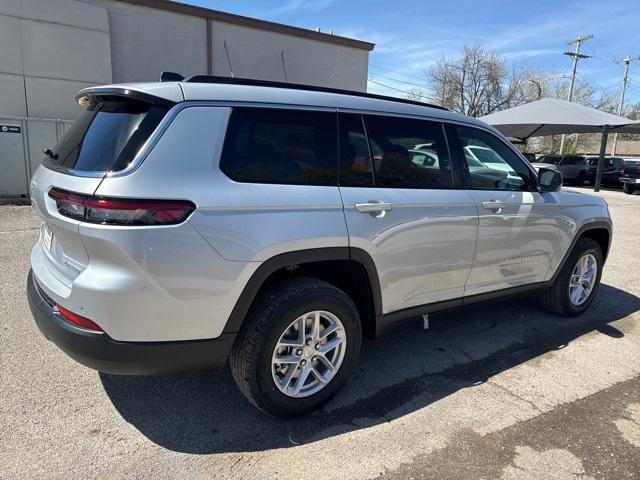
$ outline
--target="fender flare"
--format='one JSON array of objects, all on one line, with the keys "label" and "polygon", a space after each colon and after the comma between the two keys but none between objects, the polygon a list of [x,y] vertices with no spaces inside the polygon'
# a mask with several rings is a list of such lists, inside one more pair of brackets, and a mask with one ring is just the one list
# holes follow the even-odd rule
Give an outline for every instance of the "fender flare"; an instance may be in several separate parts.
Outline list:
[{"label": "fender flare", "polygon": [[566,262],[577,242],[582,235],[589,230],[604,229],[608,231],[608,240],[607,251],[602,253],[605,261],[609,253],[612,240],[612,227],[611,223],[603,221],[593,221],[583,224],[577,231],[563,257],[551,278],[545,282],[545,286],[550,286],[553,284]]},{"label": "fender flare", "polygon": [[364,250],[353,247],[327,247],[323,248],[310,249],[288,252],[274,256],[262,263],[252,275],[238,298],[222,333],[236,333],[240,331],[243,322],[258,293],[268,278],[277,271],[289,266],[327,261],[342,261],[357,262],[363,266],[368,278],[372,296],[375,316],[382,314],[382,302],[380,284],[376,266],[371,256]]}]

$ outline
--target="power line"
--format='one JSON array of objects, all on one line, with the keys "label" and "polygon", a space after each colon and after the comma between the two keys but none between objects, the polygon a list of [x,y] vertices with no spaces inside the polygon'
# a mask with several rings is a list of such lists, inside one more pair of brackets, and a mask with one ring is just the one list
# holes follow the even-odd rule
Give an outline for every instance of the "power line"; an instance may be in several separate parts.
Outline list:
[{"label": "power line", "polygon": [[377,85],[393,90],[403,93],[407,94],[411,94],[412,92],[400,89],[374,81],[374,80],[369,79],[368,81]]},{"label": "power line", "polygon": [[631,77],[629,77],[627,82],[629,87],[640,88],[640,81],[637,80]]},{"label": "power line", "polygon": [[387,78],[403,83],[420,84],[427,84],[427,78],[419,79],[414,77],[410,77],[404,76],[400,78],[395,78],[399,74],[391,74],[386,72],[374,70],[370,70],[369,74]]},{"label": "power line", "polygon": [[[412,75],[398,71],[398,69],[387,68],[379,65],[373,64],[372,63],[371,67],[377,69],[383,70],[389,72],[405,77],[423,81],[425,77],[420,77],[416,75]],[[402,68],[406,68],[408,67],[404,67]]]},{"label": "power line", "polygon": [[611,52],[603,43],[599,41],[599,39],[594,37],[594,40],[597,45],[610,57],[608,61],[616,61],[618,57]]},{"label": "power line", "polygon": [[422,88],[426,88],[426,85],[422,86],[416,84],[416,83],[390,77],[376,73],[370,73],[369,76],[373,76],[373,77],[382,79],[383,80],[395,82],[405,84],[414,87]]}]

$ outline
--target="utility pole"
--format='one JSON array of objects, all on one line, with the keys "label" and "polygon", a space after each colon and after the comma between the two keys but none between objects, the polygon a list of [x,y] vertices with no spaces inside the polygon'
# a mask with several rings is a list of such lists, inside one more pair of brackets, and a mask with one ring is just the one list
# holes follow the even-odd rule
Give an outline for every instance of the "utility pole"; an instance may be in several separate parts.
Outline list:
[{"label": "utility pole", "polygon": [[[568,97],[568,101],[571,103],[573,96],[577,65],[578,60],[587,58],[591,58],[591,56],[585,55],[580,53],[580,49],[583,43],[594,37],[592,34],[582,36],[582,34],[575,39],[567,42],[568,45],[575,45],[575,52],[565,51],[564,54],[573,58],[573,64],[571,82]],[[560,151],[562,155],[565,141],[565,135],[563,134],[561,138]]]},{"label": "utility pole", "polygon": [[[618,106],[617,113],[619,116],[622,115],[623,105],[624,107],[624,101],[628,78],[629,66],[632,61],[640,60],[640,56],[631,57],[627,56],[624,59],[616,61],[615,63],[624,64],[624,73],[621,94]],[[617,141],[618,134],[614,133],[612,155],[616,155]]]}]

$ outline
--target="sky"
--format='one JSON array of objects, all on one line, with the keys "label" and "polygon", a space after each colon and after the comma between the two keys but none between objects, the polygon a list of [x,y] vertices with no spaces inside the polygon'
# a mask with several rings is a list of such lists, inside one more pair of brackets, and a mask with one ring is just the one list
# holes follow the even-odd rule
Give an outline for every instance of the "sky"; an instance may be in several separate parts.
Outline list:
[{"label": "sky", "polygon": [[[364,0],[247,0],[243,1],[221,0],[180,0],[185,3],[310,29],[320,27],[323,32],[333,30],[334,34],[368,41],[376,44],[369,58],[368,91],[387,95],[404,96],[404,91],[417,87],[427,90],[426,73],[431,65],[440,58],[449,58],[459,53],[466,43],[477,43],[500,54],[508,65],[529,66],[540,68],[567,81],[571,72],[572,60],[562,52],[575,48],[566,42],[580,35],[593,34],[594,38],[584,43],[581,52],[594,57],[578,61],[577,78],[590,81],[598,92],[619,95],[623,74],[623,65],[613,62],[627,56],[640,55],[640,0],[575,1],[549,0],[481,0],[398,0],[394,1]],[[640,102],[640,61],[631,64],[625,104]]]}]

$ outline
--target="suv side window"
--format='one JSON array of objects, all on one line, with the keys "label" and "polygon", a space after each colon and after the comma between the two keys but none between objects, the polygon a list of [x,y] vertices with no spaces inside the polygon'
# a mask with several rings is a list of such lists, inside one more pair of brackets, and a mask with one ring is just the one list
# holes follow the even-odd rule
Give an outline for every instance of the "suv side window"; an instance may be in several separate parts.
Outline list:
[{"label": "suv side window", "polygon": [[336,113],[305,110],[251,108],[234,108],[230,118],[220,163],[221,170],[232,179],[239,182],[311,185],[337,185],[338,169]]},{"label": "suv side window", "polygon": [[454,187],[452,167],[442,125],[439,123],[414,119],[373,115],[366,115],[366,124],[370,148],[372,153],[376,187],[449,189]]},{"label": "suv side window", "polygon": [[574,156],[567,156],[562,159],[561,166],[581,165],[585,165],[585,161],[582,157]]},{"label": "suv side window", "polygon": [[536,183],[531,171],[520,157],[514,152],[501,140],[495,136],[485,131],[469,127],[455,126],[463,150],[465,162],[464,173],[466,186],[474,189],[495,190],[531,191],[536,189]]},{"label": "suv side window", "polygon": [[339,185],[343,186],[364,187],[370,187],[374,185],[373,169],[363,122],[362,116],[358,114],[353,114],[339,113],[339,121],[340,169]]}]

